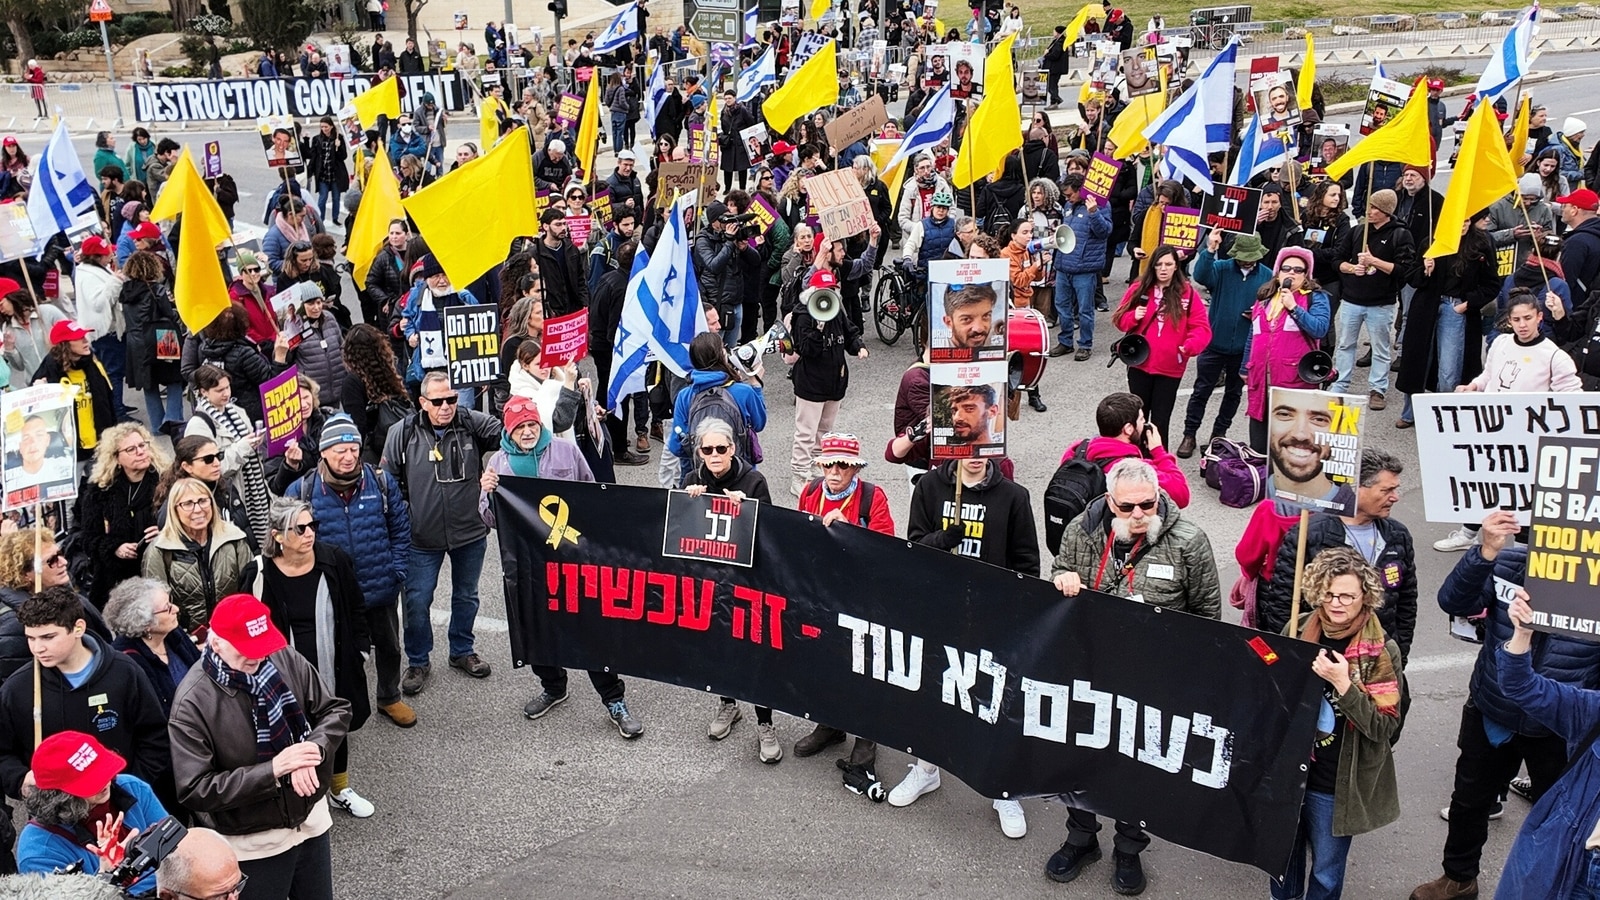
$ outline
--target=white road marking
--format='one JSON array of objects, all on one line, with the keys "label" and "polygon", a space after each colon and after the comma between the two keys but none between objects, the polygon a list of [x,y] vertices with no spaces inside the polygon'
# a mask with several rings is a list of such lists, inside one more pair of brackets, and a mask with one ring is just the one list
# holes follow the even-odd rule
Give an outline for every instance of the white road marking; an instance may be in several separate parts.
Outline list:
[{"label": "white road marking", "polygon": [[1473,665],[1478,657],[1478,652],[1458,652],[1411,659],[1405,668],[1406,675],[1410,675],[1418,673],[1440,671],[1458,668],[1467,668]]}]

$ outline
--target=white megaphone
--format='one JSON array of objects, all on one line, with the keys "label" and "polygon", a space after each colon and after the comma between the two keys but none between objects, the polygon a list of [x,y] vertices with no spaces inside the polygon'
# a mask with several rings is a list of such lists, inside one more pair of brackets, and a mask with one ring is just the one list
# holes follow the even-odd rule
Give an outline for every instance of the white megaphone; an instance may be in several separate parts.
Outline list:
[{"label": "white megaphone", "polygon": [[750,342],[736,347],[729,355],[729,359],[740,374],[747,377],[753,375],[763,355],[774,352],[793,353],[793,340],[787,328],[780,322],[774,324],[767,332]]},{"label": "white megaphone", "polygon": [[810,316],[818,322],[825,322],[829,321],[838,315],[842,308],[842,298],[838,292],[827,288],[817,288],[811,290],[806,301],[807,310]]}]

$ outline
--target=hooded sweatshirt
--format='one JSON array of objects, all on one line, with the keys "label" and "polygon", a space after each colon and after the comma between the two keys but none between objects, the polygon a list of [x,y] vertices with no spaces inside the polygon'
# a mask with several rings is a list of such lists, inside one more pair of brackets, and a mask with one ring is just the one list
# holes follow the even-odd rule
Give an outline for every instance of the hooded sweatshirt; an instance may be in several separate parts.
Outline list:
[{"label": "hooded sweatshirt", "polygon": [[1040,568],[1039,542],[1028,489],[1004,478],[997,463],[988,464],[983,480],[974,486],[962,486],[960,524],[955,523],[955,479],[961,462],[953,460],[939,465],[918,481],[913,491],[907,531],[908,540],[976,559],[1037,578]]},{"label": "hooded sweatshirt", "polygon": [[[1139,447],[1115,437],[1097,436],[1089,439],[1088,459],[1108,472],[1115,463],[1124,458],[1143,458],[1156,469],[1159,487],[1180,508],[1186,508],[1190,501],[1190,491],[1186,478],[1175,457],[1163,447],[1153,448],[1147,457]],[[1059,462],[1064,464],[1072,456],[1080,442],[1074,442],[1067,446]]]}]

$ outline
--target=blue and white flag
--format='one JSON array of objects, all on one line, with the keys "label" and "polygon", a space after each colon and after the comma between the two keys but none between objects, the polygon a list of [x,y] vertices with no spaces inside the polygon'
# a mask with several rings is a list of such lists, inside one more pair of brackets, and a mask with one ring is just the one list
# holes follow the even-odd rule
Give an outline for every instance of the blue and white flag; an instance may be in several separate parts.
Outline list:
[{"label": "blue and white flag", "polygon": [[1152,143],[1165,145],[1167,165],[1178,175],[1187,178],[1203,192],[1211,193],[1214,188],[1207,159],[1208,153],[1227,150],[1231,140],[1235,70],[1239,42],[1236,35],[1221,53],[1211,61],[1203,75],[1142,132]]},{"label": "blue and white flag", "polygon": [[66,127],[63,123],[58,126],[47,145],[37,158],[36,171],[27,206],[28,217],[41,244],[59,232],[71,232],[89,228],[99,223],[95,205],[95,187],[87,178],[68,136]]},{"label": "blue and white flag", "polygon": [[764,53],[753,63],[741,72],[737,80],[736,91],[738,101],[749,102],[755,98],[763,86],[777,83],[776,72],[775,47],[768,47]]},{"label": "blue and white flag", "polygon": [[1493,102],[1516,85],[1527,72],[1530,64],[1530,45],[1535,31],[1539,8],[1537,2],[1521,14],[1518,20],[1504,39],[1499,53],[1490,59],[1475,88],[1479,101]]},{"label": "blue and white flag", "polygon": [[682,377],[690,371],[689,343],[696,335],[707,330],[699,286],[690,257],[691,243],[684,218],[685,197],[676,199],[654,254],[639,253],[635,256],[621,318],[615,337],[615,367],[607,399],[607,408],[617,410],[620,399],[645,389],[645,364],[653,358]]},{"label": "blue and white flag", "polygon": [[638,25],[637,2],[630,2],[620,10],[603,32],[596,38],[593,50],[596,54],[612,53],[639,38]]},{"label": "blue and white flag", "polygon": [[883,172],[892,171],[902,160],[913,157],[924,150],[930,151],[952,135],[955,111],[950,85],[947,81],[928,102],[901,140],[900,146],[884,167]]},{"label": "blue and white flag", "polygon": [[744,39],[740,49],[746,49],[754,47],[758,44],[757,36],[759,31],[758,17],[759,11],[759,4],[744,12]]},{"label": "blue and white flag", "polygon": [[646,112],[653,139],[659,137],[655,131],[658,118],[667,97],[666,76],[666,63],[657,59],[646,87],[645,96]]},{"label": "blue and white flag", "polygon": [[1260,130],[1259,113],[1254,113],[1245,132],[1245,137],[1228,180],[1229,184],[1242,186],[1257,174],[1282,165],[1286,155],[1286,145],[1281,135],[1283,130],[1267,133]]}]

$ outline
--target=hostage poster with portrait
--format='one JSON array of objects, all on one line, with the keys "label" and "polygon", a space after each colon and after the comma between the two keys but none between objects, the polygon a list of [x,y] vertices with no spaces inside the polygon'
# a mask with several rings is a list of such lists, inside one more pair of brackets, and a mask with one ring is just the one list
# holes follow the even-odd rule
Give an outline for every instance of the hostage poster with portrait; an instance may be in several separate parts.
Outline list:
[{"label": "hostage poster with portrait", "polygon": [[1273,73],[1269,73],[1261,79],[1254,95],[1255,106],[1263,132],[1270,133],[1299,125],[1302,117],[1296,94],[1296,88],[1291,74],[1285,70]]},{"label": "hostage poster with portrait", "polygon": [[3,447],[4,510],[8,511],[41,504],[73,499],[77,496],[76,387],[56,383],[15,389],[0,395],[0,419],[4,425],[0,443]]},{"label": "hostage poster with portrait", "polygon": [[1005,456],[1007,365],[1003,360],[988,362],[936,363],[930,365],[931,418],[932,422],[931,457],[935,464],[946,460],[978,457],[997,458]]},{"label": "hostage poster with portrait", "polygon": [[257,119],[258,130],[268,166],[272,168],[294,168],[302,166],[304,157],[299,126],[291,116],[268,116]]},{"label": "hostage poster with portrait", "polygon": [[929,327],[930,359],[933,363],[994,361],[1006,359],[1004,327],[1010,292],[1009,263],[1006,259],[972,259],[968,260],[936,260],[929,263]]},{"label": "hostage poster with portrait", "polygon": [[1346,517],[1356,515],[1356,489],[1359,484],[1362,432],[1367,398],[1316,390],[1272,387],[1267,415],[1269,497],[1316,512],[1329,512]]}]

